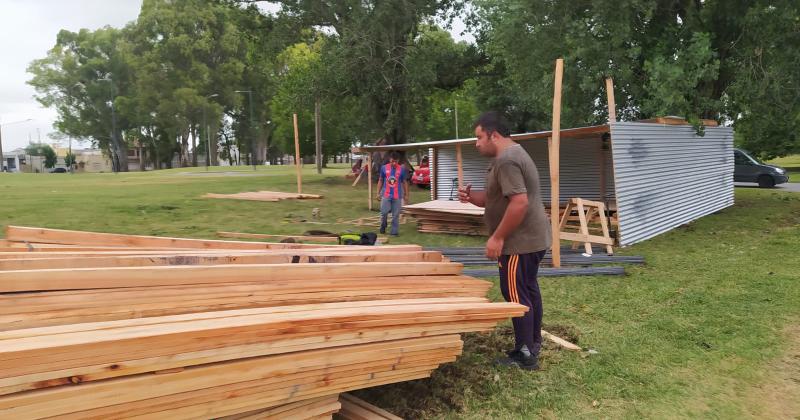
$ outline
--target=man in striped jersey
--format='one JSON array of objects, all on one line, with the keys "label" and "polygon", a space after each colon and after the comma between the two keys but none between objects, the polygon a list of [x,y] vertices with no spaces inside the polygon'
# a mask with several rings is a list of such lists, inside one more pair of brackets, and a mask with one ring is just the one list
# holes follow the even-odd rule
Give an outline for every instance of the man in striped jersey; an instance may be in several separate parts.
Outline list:
[{"label": "man in striped jersey", "polygon": [[490,233],[486,246],[486,256],[498,261],[501,290],[506,301],[523,304],[529,308],[524,316],[512,319],[515,336],[515,348],[507,353],[507,357],[498,360],[499,364],[516,366],[529,370],[538,370],[538,355],[541,347],[542,301],[537,276],[539,265],[551,243],[550,225],[542,202],[539,178],[535,164],[526,150],[511,139],[509,126],[498,112],[488,112],[481,115],[474,126],[477,139],[476,147],[482,155],[492,158],[488,171],[485,191],[471,191],[471,184],[459,190],[459,199],[485,208],[484,217]]},{"label": "man in striped jersey", "polygon": [[380,207],[381,217],[380,234],[386,233],[388,213],[392,212],[392,217],[390,234],[396,237],[399,233],[399,217],[402,207],[404,201],[408,200],[408,172],[404,165],[399,164],[400,156],[398,152],[392,151],[390,154],[389,162],[381,167],[377,187],[378,195],[377,197],[381,203]]}]

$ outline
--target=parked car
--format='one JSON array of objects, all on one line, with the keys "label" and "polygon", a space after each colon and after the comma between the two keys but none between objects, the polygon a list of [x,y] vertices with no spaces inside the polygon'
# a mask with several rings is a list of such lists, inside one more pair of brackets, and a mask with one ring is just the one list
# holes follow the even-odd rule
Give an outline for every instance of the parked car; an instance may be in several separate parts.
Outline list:
[{"label": "parked car", "polygon": [[60,167],[58,168],[54,168],[50,170],[50,173],[66,173],[68,172],[66,168]]},{"label": "parked car", "polygon": [[415,170],[411,178],[411,182],[421,188],[430,188],[430,170],[428,156],[424,156],[422,160],[419,165]]},{"label": "parked car", "polygon": [[757,160],[744,151],[739,149],[734,149],[734,161],[735,165],[734,172],[734,182],[751,182],[758,183],[759,187],[764,188],[771,188],[776,185],[788,182],[788,176],[785,169],[777,166],[765,164]]}]

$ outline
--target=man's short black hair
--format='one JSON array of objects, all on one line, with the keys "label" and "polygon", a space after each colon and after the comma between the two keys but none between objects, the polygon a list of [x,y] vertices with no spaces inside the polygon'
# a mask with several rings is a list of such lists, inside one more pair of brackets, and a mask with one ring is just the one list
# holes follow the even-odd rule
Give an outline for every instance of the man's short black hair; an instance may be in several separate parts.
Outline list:
[{"label": "man's short black hair", "polygon": [[390,159],[393,159],[397,161],[400,161],[400,153],[396,151],[391,151],[389,155]]},{"label": "man's short black hair", "polygon": [[505,137],[510,137],[510,129],[507,121],[500,112],[492,111],[487,111],[480,115],[476,122],[474,123],[473,128],[481,127],[483,131],[489,133],[496,132]]}]

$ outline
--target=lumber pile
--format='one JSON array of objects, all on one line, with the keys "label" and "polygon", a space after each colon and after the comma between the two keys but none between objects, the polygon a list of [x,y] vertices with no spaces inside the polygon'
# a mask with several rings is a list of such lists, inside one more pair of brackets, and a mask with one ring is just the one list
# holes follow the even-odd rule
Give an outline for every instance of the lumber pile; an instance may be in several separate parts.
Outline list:
[{"label": "lumber pile", "polygon": [[29,419],[56,417],[70,419],[145,418],[196,419],[328,418],[352,402],[338,402],[340,392],[426,377],[441,364],[454,361],[463,348],[459,333],[491,330],[501,320],[522,315],[526,307],[512,303],[491,303],[484,297],[492,284],[463,275],[461,264],[448,262],[439,251],[424,251],[416,245],[370,247],[309,245],[292,249],[266,243],[134,236],[8,226],[0,255],[0,418]]},{"label": "lumber pile", "polygon": [[274,202],[289,199],[319,199],[324,197],[320,195],[291,193],[268,191],[258,191],[256,192],[246,192],[230,194],[226,194],[208,193],[202,196],[205,198],[232,199],[238,200],[261,201]]},{"label": "lumber pile", "polygon": [[468,203],[463,203],[456,201],[435,200],[426,202],[408,205],[403,208],[405,213],[415,218],[417,222],[418,232],[435,233],[444,233],[483,236],[487,236],[488,232],[483,220],[483,209]]}]

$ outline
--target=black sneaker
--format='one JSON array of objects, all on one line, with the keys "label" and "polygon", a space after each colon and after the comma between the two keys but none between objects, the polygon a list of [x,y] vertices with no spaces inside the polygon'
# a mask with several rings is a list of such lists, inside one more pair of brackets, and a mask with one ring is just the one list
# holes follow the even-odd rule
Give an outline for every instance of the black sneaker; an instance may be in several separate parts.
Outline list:
[{"label": "black sneaker", "polygon": [[384,234],[386,233],[386,229],[385,228],[381,228],[379,231],[380,234]]},{"label": "black sneaker", "polygon": [[496,364],[503,366],[515,366],[525,370],[538,370],[538,357],[534,355],[527,356],[519,350],[513,350],[507,353],[507,357],[501,358],[496,360]]}]

